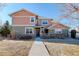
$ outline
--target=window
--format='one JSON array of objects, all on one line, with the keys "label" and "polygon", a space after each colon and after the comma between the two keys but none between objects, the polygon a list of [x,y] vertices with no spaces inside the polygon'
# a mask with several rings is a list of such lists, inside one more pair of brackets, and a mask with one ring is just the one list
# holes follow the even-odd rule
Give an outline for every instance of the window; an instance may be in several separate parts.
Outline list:
[{"label": "window", "polygon": [[35,18],[34,17],[30,17],[30,21],[33,22],[35,21]]},{"label": "window", "polygon": [[29,29],[26,29],[26,33],[29,33]]},{"label": "window", "polygon": [[55,30],[53,28],[51,31],[50,29],[50,34],[54,34]]},{"label": "window", "polygon": [[32,33],[32,29],[29,29],[29,32]]},{"label": "window", "polygon": [[32,33],[32,29],[28,28],[26,30],[26,34],[31,34]]},{"label": "window", "polygon": [[43,24],[47,24],[46,20],[45,22],[44,20]]},{"label": "window", "polygon": [[43,20],[42,23],[43,24],[45,25],[49,23],[48,22],[47,20]]},{"label": "window", "polygon": [[62,30],[60,29],[55,29],[55,33],[58,34],[62,34]]}]

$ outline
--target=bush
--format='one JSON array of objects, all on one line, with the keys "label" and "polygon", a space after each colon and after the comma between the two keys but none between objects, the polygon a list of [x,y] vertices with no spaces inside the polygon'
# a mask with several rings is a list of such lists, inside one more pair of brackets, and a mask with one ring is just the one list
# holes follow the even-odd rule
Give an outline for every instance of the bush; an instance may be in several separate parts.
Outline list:
[{"label": "bush", "polygon": [[30,36],[28,36],[24,35],[26,36],[21,36],[20,39],[32,39],[32,36],[28,35]]},{"label": "bush", "polygon": [[23,35],[18,38],[20,39],[32,39],[32,36],[28,35]]}]

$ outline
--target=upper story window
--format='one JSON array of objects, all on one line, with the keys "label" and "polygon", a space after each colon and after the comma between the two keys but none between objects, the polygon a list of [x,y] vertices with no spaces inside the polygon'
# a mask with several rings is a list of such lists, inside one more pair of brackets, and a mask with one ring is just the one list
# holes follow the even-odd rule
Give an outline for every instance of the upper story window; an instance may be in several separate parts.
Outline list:
[{"label": "upper story window", "polygon": [[35,17],[30,17],[30,21],[33,22],[35,22]]},{"label": "upper story window", "polygon": [[43,23],[44,24],[48,24],[45,20]]},{"label": "upper story window", "polygon": [[43,24],[48,24],[48,21],[47,20],[43,20],[42,23]]}]

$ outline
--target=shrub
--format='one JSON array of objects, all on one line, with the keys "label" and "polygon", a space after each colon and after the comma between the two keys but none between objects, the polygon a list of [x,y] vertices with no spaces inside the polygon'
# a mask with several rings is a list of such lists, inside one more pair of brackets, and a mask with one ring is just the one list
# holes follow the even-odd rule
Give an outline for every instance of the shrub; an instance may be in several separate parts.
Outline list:
[{"label": "shrub", "polygon": [[23,35],[18,38],[20,39],[32,39],[32,36],[28,35]]}]

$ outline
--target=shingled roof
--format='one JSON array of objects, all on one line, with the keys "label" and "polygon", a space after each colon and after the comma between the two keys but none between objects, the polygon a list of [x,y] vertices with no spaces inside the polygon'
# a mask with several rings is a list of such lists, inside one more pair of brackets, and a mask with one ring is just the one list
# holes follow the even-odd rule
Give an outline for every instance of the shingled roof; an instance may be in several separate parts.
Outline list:
[{"label": "shingled roof", "polygon": [[67,26],[54,21],[52,21],[52,25],[47,28],[50,29],[54,29],[52,28],[61,29],[68,29],[70,27]]}]

